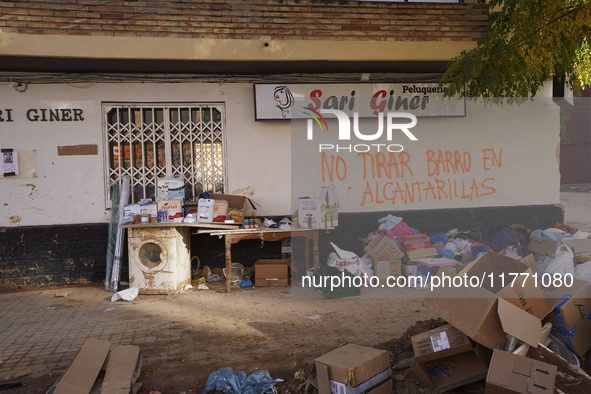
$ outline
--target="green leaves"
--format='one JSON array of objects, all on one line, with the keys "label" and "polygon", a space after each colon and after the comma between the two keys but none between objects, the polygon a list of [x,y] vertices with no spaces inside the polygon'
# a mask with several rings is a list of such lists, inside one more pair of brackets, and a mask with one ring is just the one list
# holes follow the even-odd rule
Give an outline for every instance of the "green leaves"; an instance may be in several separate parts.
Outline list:
[{"label": "green leaves", "polygon": [[441,84],[449,84],[447,95],[459,94],[469,97],[524,97],[533,96],[553,75],[564,76],[565,80],[578,87],[591,83],[591,51],[587,38],[591,29],[591,0],[490,0],[490,9],[496,11],[491,14],[489,31],[481,37],[475,49],[463,52],[452,61],[441,80]]}]

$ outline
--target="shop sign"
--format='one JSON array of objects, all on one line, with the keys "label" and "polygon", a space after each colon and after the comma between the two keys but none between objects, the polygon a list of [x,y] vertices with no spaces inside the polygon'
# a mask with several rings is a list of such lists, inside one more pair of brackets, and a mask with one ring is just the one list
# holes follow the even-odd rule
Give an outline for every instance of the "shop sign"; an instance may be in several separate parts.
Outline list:
[{"label": "shop sign", "polygon": [[255,120],[278,119],[290,119],[305,118],[305,111],[335,110],[342,111],[350,116],[356,113],[363,117],[373,117],[389,112],[396,112],[409,113],[417,117],[434,116],[466,116],[465,98],[455,97],[444,97],[446,87],[433,83],[401,83],[397,84],[377,83],[353,83],[349,84],[254,84],[255,102]]},{"label": "shop sign", "polygon": [[[77,108],[28,108],[24,113],[24,118],[29,122],[68,122],[73,121],[77,122],[84,121],[84,113],[83,109]],[[0,123],[8,123],[21,120],[19,113],[11,108],[0,108]]]}]

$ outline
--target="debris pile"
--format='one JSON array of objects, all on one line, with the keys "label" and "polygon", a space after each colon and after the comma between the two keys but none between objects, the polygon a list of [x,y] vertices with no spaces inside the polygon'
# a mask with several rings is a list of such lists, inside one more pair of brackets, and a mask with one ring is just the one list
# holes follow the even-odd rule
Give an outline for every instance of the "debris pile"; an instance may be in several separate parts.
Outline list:
[{"label": "debris pile", "polygon": [[[390,351],[395,392],[462,392],[466,390],[489,393],[541,393],[545,392],[582,393],[591,392],[591,378],[581,367],[588,359],[588,353],[591,348],[591,241],[589,234],[558,222],[549,228],[532,231],[521,225],[501,226],[496,225],[465,231],[454,229],[447,232],[429,235],[411,227],[398,217],[389,215],[379,220],[379,227],[363,239],[365,256],[347,256],[334,245],[338,257],[350,263],[344,264],[330,256],[327,265],[344,268],[353,275],[375,275],[381,278],[404,277],[420,278],[415,287],[425,288],[422,304],[441,318],[430,322],[419,322],[419,329],[410,329],[400,342],[390,342],[383,345]],[[357,392],[361,384],[350,379],[342,381],[341,374],[330,375],[334,369],[320,370],[316,359],[316,386],[320,393]],[[367,381],[378,379],[377,369],[374,377],[367,377]],[[323,383],[328,378],[329,386]]]}]

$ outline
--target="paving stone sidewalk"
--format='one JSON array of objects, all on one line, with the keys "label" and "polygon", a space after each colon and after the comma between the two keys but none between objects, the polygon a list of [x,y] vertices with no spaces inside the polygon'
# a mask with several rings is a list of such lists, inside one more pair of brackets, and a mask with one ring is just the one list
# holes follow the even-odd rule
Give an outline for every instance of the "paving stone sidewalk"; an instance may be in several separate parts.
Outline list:
[{"label": "paving stone sidewalk", "polygon": [[[175,295],[140,295],[133,304],[121,304],[110,301],[111,293],[98,286],[1,293],[2,317],[0,321],[0,384],[3,377],[42,376],[53,381],[66,370],[87,338],[107,340],[117,344],[141,345],[143,357],[142,378],[151,388],[166,392],[157,384],[167,377],[158,375],[175,375],[179,390],[183,391],[198,381],[203,385],[210,372],[228,365],[238,370],[274,369],[281,372],[291,370],[344,343],[364,341],[371,345],[377,345],[402,334],[410,324],[435,316],[420,305],[421,293],[416,293],[417,298],[377,298],[353,297],[338,299],[317,298],[301,299],[291,297],[289,288],[260,288],[250,291],[238,289],[226,295],[212,290]],[[50,386],[37,388],[41,394]],[[187,383],[182,387],[183,376],[187,376]],[[319,314],[319,319],[309,318]]]}]

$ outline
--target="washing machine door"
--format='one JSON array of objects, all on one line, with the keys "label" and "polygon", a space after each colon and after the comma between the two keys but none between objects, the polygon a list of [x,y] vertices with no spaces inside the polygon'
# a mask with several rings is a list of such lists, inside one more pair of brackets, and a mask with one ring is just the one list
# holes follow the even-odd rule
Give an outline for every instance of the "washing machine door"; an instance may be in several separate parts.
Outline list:
[{"label": "washing machine door", "polygon": [[168,260],[168,252],[164,244],[155,239],[148,239],[141,243],[136,249],[135,261],[138,268],[144,272],[151,273],[156,273],[162,270],[167,266]]}]

